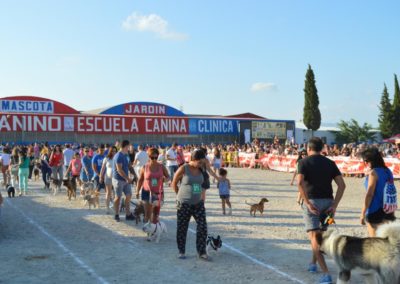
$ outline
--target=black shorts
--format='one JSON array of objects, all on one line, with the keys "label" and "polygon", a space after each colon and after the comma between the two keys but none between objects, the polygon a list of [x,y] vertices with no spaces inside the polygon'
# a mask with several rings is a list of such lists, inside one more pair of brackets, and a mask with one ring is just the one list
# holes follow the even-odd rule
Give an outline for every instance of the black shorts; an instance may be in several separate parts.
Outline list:
[{"label": "black shorts", "polygon": [[385,221],[392,221],[396,220],[394,213],[392,213],[388,214],[383,211],[383,208],[380,208],[380,209],[373,213],[367,215],[366,218],[366,222],[370,223],[371,224],[380,224]]}]

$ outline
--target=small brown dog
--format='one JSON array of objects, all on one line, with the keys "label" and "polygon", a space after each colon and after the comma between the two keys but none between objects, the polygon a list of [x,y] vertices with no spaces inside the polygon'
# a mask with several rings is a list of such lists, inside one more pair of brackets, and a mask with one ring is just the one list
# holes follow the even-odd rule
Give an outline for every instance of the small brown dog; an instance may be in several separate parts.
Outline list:
[{"label": "small brown dog", "polygon": [[94,208],[99,208],[99,196],[100,192],[95,191],[93,194],[89,194],[85,195],[84,199],[87,204],[89,205],[89,209],[91,209],[92,204]]},{"label": "small brown dog", "polygon": [[72,195],[76,200],[76,193],[77,187],[76,180],[74,179],[65,179],[63,180],[63,184],[66,188],[67,186],[67,196],[69,201],[71,201]]},{"label": "small brown dog", "polygon": [[263,216],[264,207],[264,203],[270,201],[266,198],[262,198],[259,203],[255,204],[250,204],[246,201],[244,202],[248,205],[250,205],[250,215],[255,217],[256,212],[259,211]]},{"label": "small brown dog", "polygon": [[39,180],[40,176],[40,167],[41,167],[40,163],[36,163],[33,169],[34,180],[37,181]]},{"label": "small brown dog", "polygon": [[143,215],[144,217],[144,204],[141,202],[137,204],[134,210],[133,214],[135,217],[136,224],[139,224],[137,223],[141,222],[141,217],[139,216]]}]

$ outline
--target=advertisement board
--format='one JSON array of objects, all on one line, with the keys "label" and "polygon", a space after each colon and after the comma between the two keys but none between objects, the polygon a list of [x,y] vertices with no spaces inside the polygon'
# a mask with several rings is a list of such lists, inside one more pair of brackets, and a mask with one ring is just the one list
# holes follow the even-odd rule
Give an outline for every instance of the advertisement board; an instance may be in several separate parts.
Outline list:
[{"label": "advertisement board", "polygon": [[286,122],[282,122],[260,121],[252,121],[252,138],[263,139],[273,139],[275,136],[280,139],[286,139],[287,135],[286,128]]},{"label": "advertisement board", "polygon": [[209,119],[189,118],[189,134],[225,134],[238,135],[238,121],[231,119]]}]

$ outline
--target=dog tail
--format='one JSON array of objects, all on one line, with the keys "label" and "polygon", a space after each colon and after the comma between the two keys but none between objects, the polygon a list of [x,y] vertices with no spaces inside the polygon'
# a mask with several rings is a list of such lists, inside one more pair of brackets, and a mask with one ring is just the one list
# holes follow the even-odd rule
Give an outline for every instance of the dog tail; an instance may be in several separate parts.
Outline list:
[{"label": "dog tail", "polygon": [[248,203],[246,199],[245,202],[248,206],[249,205],[252,206],[253,204]]},{"label": "dog tail", "polygon": [[400,248],[400,222],[393,222],[391,223],[385,224],[380,226],[377,231],[376,236],[382,238],[387,238],[391,244],[396,245]]}]

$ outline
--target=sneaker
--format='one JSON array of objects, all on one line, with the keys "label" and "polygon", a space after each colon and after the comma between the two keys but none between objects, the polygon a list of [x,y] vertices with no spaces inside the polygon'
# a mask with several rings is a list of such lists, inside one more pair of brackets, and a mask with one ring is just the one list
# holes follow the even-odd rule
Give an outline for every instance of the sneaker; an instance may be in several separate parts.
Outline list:
[{"label": "sneaker", "polygon": [[130,215],[126,215],[126,220],[132,221],[136,220],[134,215],[131,213]]},{"label": "sneaker", "polygon": [[317,265],[312,263],[310,265],[309,263],[308,272],[312,273],[316,273],[317,271]]},{"label": "sneaker", "polygon": [[178,259],[186,259],[186,258],[185,254],[181,253],[179,254],[178,255]]},{"label": "sneaker", "polygon": [[319,281],[319,284],[332,284],[332,279],[330,275],[329,274],[326,274],[322,275],[322,276]]},{"label": "sneaker", "polygon": [[120,218],[119,215],[115,215],[115,219],[114,217],[115,221],[120,222]]}]

